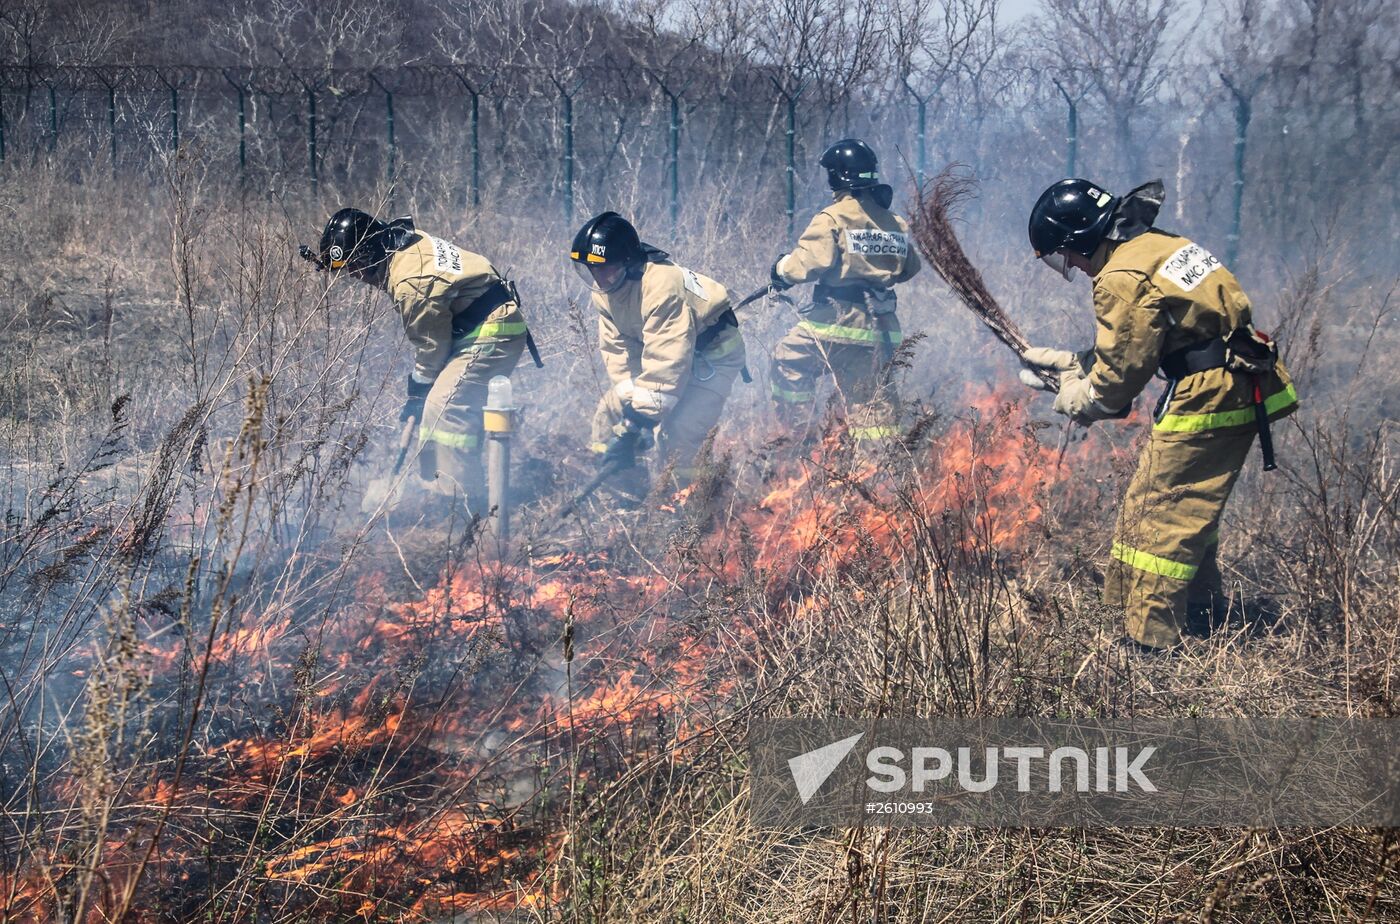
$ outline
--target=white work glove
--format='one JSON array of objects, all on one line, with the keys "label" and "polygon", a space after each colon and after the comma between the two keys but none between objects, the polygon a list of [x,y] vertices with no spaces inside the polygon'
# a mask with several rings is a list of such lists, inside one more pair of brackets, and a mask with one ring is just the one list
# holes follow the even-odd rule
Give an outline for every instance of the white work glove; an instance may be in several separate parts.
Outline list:
[{"label": "white work glove", "polygon": [[1067,380],[1063,380],[1053,406],[1053,410],[1070,418],[1077,423],[1087,426],[1096,421],[1113,416],[1114,412],[1100,403],[1091,383],[1087,377],[1078,377]]},{"label": "white work glove", "polygon": [[1050,389],[1035,370],[1040,369],[1047,370],[1058,375],[1062,389],[1067,380],[1086,376],[1093,363],[1093,351],[1089,350],[1079,354],[1066,350],[1038,347],[1032,347],[1027,350],[1022,358],[1027,367],[1019,371],[1020,380],[1029,387],[1044,391]]},{"label": "white work glove", "polygon": [[635,389],[635,384],[632,378],[630,377],[616,383],[614,387],[614,391],[622,404],[627,404],[631,403]]},{"label": "white work glove", "polygon": [[1020,369],[1019,376],[1024,384],[1038,390],[1049,390],[1047,385],[1033,369],[1046,369],[1058,375],[1059,387],[1053,407],[1054,411],[1069,417],[1076,422],[1086,426],[1096,421],[1112,416],[1114,412],[1101,404],[1087,376],[1094,362],[1094,350],[1087,350],[1077,354],[1066,350],[1034,347],[1027,350],[1022,358],[1029,368]]}]

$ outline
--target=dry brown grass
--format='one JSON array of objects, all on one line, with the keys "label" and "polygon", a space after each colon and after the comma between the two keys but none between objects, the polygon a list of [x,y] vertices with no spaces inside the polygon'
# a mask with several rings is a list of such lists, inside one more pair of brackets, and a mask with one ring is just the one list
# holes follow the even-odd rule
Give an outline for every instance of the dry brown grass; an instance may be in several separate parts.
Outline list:
[{"label": "dry brown grass", "polygon": [[[48,216],[50,237],[23,239],[5,277],[0,479],[8,511],[0,553],[0,905],[13,918],[237,921],[487,919],[598,921],[1386,920],[1399,915],[1393,837],[1372,830],[851,830],[797,833],[756,828],[748,818],[743,732],[753,718],[826,713],[952,715],[1396,715],[1400,535],[1387,386],[1368,387],[1360,349],[1387,350],[1385,293],[1320,272],[1260,298],[1262,323],[1282,320],[1307,409],[1279,429],[1280,475],[1247,472],[1226,523],[1224,552],[1235,603],[1230,629],[1170,660],[1139,659],[1112,647],[1118,620],[1096,602],[1097,568],[1140,427],[1098,427],[1057,466],[1042,437],[1046,412],[1013,386],[1011,358],[972,338],[969,320],[930,277],[904,297],[905,329],[927,331],[906,368],[916,437],[893,451],[875,480],[838,440],[814,467],[768,437],[763,358],[791,318],[767,312],[745,323],[757,387],[736,394],[702,503],[617,518],[596,507],[587,522],[548,534],[541,518],[581,476],[585,421],[598,388],[588,329],[571,321],[559,226],[539,216],[419,214],[419,221],[515,269],[550,366],[518,376],[528,403],[518,469],[526,497],[519,550],[493,563],[462,522],[445,531],[393,530],[359,512],[359,495],[391,445],[403,344],[385,305],[371,293],[304,272],[292,246],[316,227],[323,209],[298,201],[243,201],[190,155],[150,189],[79,186],[39,169],[6,176],[4,203],[25,220]],[[1038,311],[1034,340],[1075,345],[1086,326],[1078,292],[1038,287],[1011,246],[977,254],[990,287]],[[679,256],[744,290],[771,260],[756,209],[747,231],[698,219]]]}]

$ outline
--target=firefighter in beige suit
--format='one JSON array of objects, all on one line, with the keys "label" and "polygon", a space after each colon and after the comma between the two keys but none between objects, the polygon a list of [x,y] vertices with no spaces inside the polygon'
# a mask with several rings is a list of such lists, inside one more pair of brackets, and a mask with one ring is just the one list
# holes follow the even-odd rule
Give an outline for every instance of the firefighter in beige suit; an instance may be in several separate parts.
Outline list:
[{"label": "firefighter in beige suit", "polygon": [[897,436],[897,399],[890,377],[890,358],[902,339],[893,286],[911,279],[921,268],[904,219],[889,210],[890,187],[879,184],[875,153],[860,140],[846,139],[833,144],[821,157],[835,200],[815,216],[792,251],[776,260],[771,272],[772,288],[781,290],[807,282],[815,283],[811,303],[800,311],[802,318],[775,349],[770,374],[772,396],[782,419],[790,425],[809,421],[818,380],[830,372],[847,408],[849,433],[856,442]]},{"label": "firefighter in beige suit", "polygon": [[592,290],[592,302],[598,313],[600,348],[612,387],[601,398],[592,424],[593,447],[601,462],[630,472],[632,493],[639,490],[635,454],[655,438],[659,467],[670,466],[680,487],[689,484],[696,476],[697,456],[711,430],[716,426],[735,379],[744,373],[745,350],[727,290],[713,279],[672,263],[667,255],[641,242],[634,227],[617,213],[605,212],[587,222],[574,238],[570,258]]},{"label": "firefighter in beige suit", "polygon": [[344,272],[388,292],[400,314],[408,340],[416,352],[400,422],[418,420],[419,472],[437,493],[464,495],[474,511],[485,501],[484,478],[481,462],[483,406],[490,377],[510,374],[527,346],[536,354],[512,285],[503,279],[486,258],[414,228],[410,218],[385,223],[357,209],[342,209],[329,220],[321,240],[319,263],[329,269]]},{"label": "firefighter in beige suit", "polygon": [[[1253,328],[1251,305],[1232,273],[1201,245],[1152,227],[1165,194],[1161,182],[1148,183],[1119,199],[1086,180],[1063,180],[1044,192],[1031,214],[1030,238],[1037,255],[1069,278],[1076,267],[1092,275],[1097,332],[1094,349],[1078,355],[1061,350],[1033,349],[1025,356],[1029,364],[1060,373],[1055,410],[1086,424],[1125,410],[1159,370],[1168,383],[1155,410],[1152,429],[1120,511],[1105,583],[1105,602],[1124,608],[1128,634],[1138,643],[1158,650],[1176,646],[1192,617],[1218,617],[1225,601],[1217,558],[1220,516],[1257,435],[1266,470],[1274,467],[1269,423],[1297,409],[1297,394],[1271,340]],[[1044,387],[1030,369],[1022,371],[1026,383]]]}]

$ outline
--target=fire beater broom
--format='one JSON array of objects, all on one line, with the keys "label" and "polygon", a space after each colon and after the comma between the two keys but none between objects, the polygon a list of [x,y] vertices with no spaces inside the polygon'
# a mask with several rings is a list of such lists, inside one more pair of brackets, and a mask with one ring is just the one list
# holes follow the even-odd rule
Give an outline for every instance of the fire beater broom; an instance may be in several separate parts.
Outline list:
[{"label": "fire beater broom", "polygon": [[[988,291],[978,271],[965,254],[953,226],[953,214],[959,204],[974,195],[975,184],[971,177],[957,173],[950,166],[916,191],[916,204],[912,224],[912,230],[916,245],[923,258],[952,289],[962,302],[1000,341],[1011,349],[1024,361],[1024,355],[1030,344]],[[1054,392],[1058,391],[1059,377],[1049,370],[1025,364]]]}]

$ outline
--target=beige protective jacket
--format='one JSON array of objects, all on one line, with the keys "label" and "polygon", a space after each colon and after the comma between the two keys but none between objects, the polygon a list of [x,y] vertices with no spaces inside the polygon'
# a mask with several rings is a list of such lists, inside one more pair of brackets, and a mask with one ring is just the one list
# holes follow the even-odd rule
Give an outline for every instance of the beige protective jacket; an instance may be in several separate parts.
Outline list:
[{"label": "beige protective jacket", "polygon": [[[1101,271],[1094,278],[1094,300],[1097,329],[1094,364],[1088,377],[1097,401],[1110,412],[1123,408],[1145,389],[1166,355],[1191,344],[1230,335],[1231,331],[1252,326],[1252,306],[1231,272],[1203,247],[1184,238],[1153,229],[1115,246]],[[1155,430],[1191,432],[1254,424],[1252,377],[1217,368],[1190,375],[1180,381]],[[1297,396],[1282,362],[1259,383],[1271,418],[1283,417],[1297,408]]]},{"label": "beige protective jacket", "polygon": [[524,317],[515,301],[504,302],[470,330],[454,329],[454,320],[465,314],[475,301],[503,279],[485,257],[462,249],[452,243],[419,231],[407,246],[391,255],[386,278],[386,288],[400,312],[408,339],[416,350],[414,378],[423,383],[433,382],[456,351],[471,343],[525,336],[527,328]]},{"label": "beige protective jacket", "polygon": [[818,299],[804,312],[802,325],[821,339],[875,343],[877,323],[853,290],[840,287],[867,287],[881,291],[913,278],[922,267],[905,220],[872,200],[870,194],[854,195],[848,191],[838,191],[831,204],[815,215],[792,251],[777,261],[777,274],[793,285],[811,282],[839,290],[833,299]]},{"label": "beige protective jacket", "polygon": [[669,262],[651,262],[644,265],[640,279],[629,279],[612,293],[594,292],[592,301],[599,314],[600,349],[611,380],[620,397],[640,413],[658,420],[674,407],[691,372],[697,337],[714,325],[731,306],[728,291],[715,280]]}]

